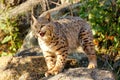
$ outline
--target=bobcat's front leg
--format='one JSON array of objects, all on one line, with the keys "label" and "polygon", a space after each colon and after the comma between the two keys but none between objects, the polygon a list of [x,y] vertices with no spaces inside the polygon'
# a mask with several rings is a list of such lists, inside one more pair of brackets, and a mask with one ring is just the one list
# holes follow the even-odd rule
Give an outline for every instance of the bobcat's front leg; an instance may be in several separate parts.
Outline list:
[{"label": "bobcat's front leg", "polygon": [[56,58],[55,54],[47,51],[44,51],[43,54],[45,58],[46,63],[47,65],[48,71],[53,69],[55,65],[56,59]]},{"label": "bobcat's front leg", "polygon": [[62,71],[64,67],[66,61],[67,55],[68,54],[66,49],[64,52],[57,52],[56,55],[56,63],[53,69],[50,70],[46,72],[45,76],[54,75],[55,75]]}]

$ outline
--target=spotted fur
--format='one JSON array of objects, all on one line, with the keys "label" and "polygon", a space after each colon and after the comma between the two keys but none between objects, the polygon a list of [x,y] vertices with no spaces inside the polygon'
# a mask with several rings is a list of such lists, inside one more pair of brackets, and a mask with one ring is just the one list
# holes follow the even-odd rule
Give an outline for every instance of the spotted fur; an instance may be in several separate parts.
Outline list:
[{"label": "spotted fur", "polygon": [[87,22],[82,19],[78,17],[68,17],[58,20],[51,20],[50,15],[51,14],[47,14],[42,20],[41,16],[39,19],[35,19],[34,15],[33,18],[32,16],[34,22],[32,26],[32,29],[35,35],[36,37],[37,35],[39,45],[42,50],[44,56],[47,64],[48,70],[45,74],[45,76],[49,76],[50,74],[55,75],[53,74],[57,74],[63,70],[66,60],[68,53],[73,53],[75,51],[80,52],[79,49],[81,46],[87,55],[89,62],[88,68],[95,68],[97,65],[96,60],[95,49],[94,51],[93,37],[90,26]]}]

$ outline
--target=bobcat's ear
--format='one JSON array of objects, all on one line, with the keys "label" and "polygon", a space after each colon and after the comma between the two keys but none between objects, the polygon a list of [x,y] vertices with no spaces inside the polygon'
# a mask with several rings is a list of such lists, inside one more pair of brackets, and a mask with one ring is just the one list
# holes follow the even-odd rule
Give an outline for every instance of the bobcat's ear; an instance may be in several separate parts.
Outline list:
[{"label": "bobcat's ear", "polygon": [[31,16],[32,18],[31,23],[31,27],[34,31],[35,30],[37,29],[36,25],[38,22],[38,20],[32,15]]},{"label": "bobcat's ear", "polygon": [[45,15],[45,18],[49,21],[51,21],[51,16],[49,12]]},{"label": "bobcat's ear", "polygon": [[38,22],[36,18],[35,19],[34,15],[31,15],[33,23],[37,23]]}]

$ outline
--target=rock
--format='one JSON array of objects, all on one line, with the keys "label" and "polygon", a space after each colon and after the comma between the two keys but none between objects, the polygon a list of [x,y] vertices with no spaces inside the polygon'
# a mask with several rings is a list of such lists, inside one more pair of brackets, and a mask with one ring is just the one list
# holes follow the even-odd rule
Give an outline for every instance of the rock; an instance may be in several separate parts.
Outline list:
[{"label": "rock", "polygon": [[48,78],[44,78],[41,80],[115,80],[112,73],[109,71],[105,70],[93,69],[89,69],[81,67],[82,68],[72,68],[65,71],[55,76]]},{"label": "rock", "polygon": [[44,77],[44,73],[47,69],[44,58],[40,56],[31,56],[29,57],[1,57],[0,60],[0,80],[37,80],[43,77]]},{"label": "rock", "polygon": [[[57,75],[48,77],[47,78],[45,77],[44,76],[45,71],[47,71],[47,69],[44,57],[40,56],[34,56],[18,57],[10,57],[6,56],[8,57],[0,57],[0,80],[115,80],[113,76],[112,72],[106,70],[92,69],[87,69],[86,67],[82,68],[84,67],[75,68],[79,66],[78,62],[76,61],[78,60],[72,59],[67,59],[66,65],[65,68],[63,72]],[[69,68],[71,69],[68,69]]]}]

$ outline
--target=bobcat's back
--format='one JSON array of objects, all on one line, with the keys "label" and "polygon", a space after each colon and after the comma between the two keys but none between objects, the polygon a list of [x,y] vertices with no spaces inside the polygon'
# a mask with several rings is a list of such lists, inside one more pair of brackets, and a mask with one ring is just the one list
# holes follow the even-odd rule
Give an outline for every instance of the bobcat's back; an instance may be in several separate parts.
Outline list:
[{"label": "bobcat's back", "polygon": [[[60,32],[63,32],[67,39],[69,47],[69,52],[73,52],[80,44],[80,39],[79,41],[80,37],[80,33],[82,29],[84,29],[90,31],[91,31],[90,26],[87,22],[82,19],[78,17],[66,17],[68,18],[58,20],[53,22],[54,25],[55,23],[56,27],[57,28],[61,31]],[[61,35],[63,33],[59,34]],[[92,36],[91,32],[90,33]]]}]

